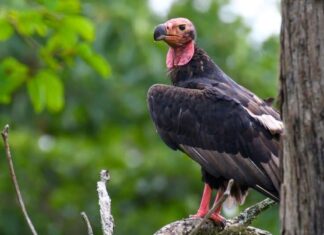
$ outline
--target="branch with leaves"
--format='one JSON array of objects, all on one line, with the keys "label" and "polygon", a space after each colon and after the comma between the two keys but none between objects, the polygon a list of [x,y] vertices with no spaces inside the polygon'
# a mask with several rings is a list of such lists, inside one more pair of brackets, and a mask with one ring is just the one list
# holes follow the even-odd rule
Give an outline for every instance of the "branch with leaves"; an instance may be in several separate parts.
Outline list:
[{"label": "branch with leaves", "polygon": [[10,8],[2,7],[0,17],[0,41],[5,45],[10,45],[10,41],[18,40],[24,50],[20,51],[13,56],[4,54],[0,62],[0,82],[2,79],[2,84],[0,88],[0,103],[9,103],[12,95],[19,87],[26,85],[31,102],[36,112],[40,112],[46,109],[52,112],[60,111],[64,105],[64,86],[62,80],[64,73],[64,69],[75,66],[75,61],[80,58],[101,76],[107,78],[111,72],[110,65],[105,58],[96,52],[93,47],[93,43],[95,39],[95,27],[92,21],[83,14],[80,0],[71,0],[69,1],[62,1],[58,4],[50,4],[45,1],[33,1],[29,2],[21,1],[23,5],[19,8]]}]

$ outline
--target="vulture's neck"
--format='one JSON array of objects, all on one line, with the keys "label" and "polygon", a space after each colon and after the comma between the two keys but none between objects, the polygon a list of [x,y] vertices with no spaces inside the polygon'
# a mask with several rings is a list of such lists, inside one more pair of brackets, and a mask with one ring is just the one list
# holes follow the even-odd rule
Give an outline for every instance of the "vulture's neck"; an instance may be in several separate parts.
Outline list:
[{"label": "vulture's neck", "polygon": [[181,86],[181,83],[185,81],[194,79],[199,78],[199,79],[204,78],[215,80],[222,82],[230,82],[231,79],[216,65],[203,49],[199,48],[195,43],[194,45],[194,52],[191,59],[186,64],[182,65],[174,66],[170,66],[168,72],[171,79],[173,85],[177,86]]}]

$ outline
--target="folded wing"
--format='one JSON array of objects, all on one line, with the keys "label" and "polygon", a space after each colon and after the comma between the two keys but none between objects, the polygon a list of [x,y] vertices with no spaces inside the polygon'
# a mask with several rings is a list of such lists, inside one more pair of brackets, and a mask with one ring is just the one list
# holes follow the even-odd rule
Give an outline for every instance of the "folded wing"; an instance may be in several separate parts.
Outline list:
[{"label": "folded wing", "polygon": [[266,120],[262,120],[264,123],[254,116],[265,111],[257,111],[258,106],[254,105],[254,112],[250,111],[237,99],[226,94],[226,89],[218,86],[214,86],[203,89],[191,89],[179,87],[163,85],[153,85],[148,92],[148,98],[149,110],[158,132],[165,143],[174,149],[178,149],[184,152],[201,165],[203,169],[216,178],[221,177],[228,179],[232,178],[239,184],[251,187],[274,199],[278,199],[279,186],[278,163],[278,135],[270,130],[266,125]]}]

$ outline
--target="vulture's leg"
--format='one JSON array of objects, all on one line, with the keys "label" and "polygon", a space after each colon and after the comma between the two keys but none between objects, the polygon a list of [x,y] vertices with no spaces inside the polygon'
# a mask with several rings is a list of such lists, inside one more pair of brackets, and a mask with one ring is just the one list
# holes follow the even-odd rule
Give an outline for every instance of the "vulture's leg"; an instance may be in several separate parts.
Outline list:
[{"label": "vulture's leg", "polygon": [[[226,220],[225,219],[224,217],[220,215],[221,210],[222,206],[221,204],[212,214],[210,218],[214,221],[219,224],[224,224]],[[220,198],[221,198],[224,193],[222,190],[218,190],[215,198],[214,204],[216,204]]]},{"label": "vulture's leg", "polygon": [[207,214],[209,210],[209,206],[211,198],[212,193],[212,189],[209,185],[205,183],[204,188],[204,189],[201,201],[200,206],[196,214],[191,217],[203,217]]}]

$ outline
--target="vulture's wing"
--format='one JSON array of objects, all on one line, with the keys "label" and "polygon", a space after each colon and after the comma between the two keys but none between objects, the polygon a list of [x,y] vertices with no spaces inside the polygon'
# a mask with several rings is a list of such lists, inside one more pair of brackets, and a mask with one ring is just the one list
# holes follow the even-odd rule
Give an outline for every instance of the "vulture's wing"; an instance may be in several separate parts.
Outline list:
[{"label": "vulture's wing", "polygon": [[243,87],[239,85],[239,89],[234,89],[236,92],[236,97],[251,116],[254,118],[273,134],[282,134],[284,129],[282,121],[281,122],[279,113],[274,110],[271,106],[273,99],[267,100],[262,100],[258,97]]},{"label": "vulture's wing", "polygon": [[191,158],[199,163],[207,172],[215,177],[223,177],[227,179],[233,178],[239,184],[252,187],[272,198],[278,199],[279,184],[278,165],[278,136],[273,136],[269,130],[252,115],[247,110],[239,101],[226,95],[223,90],[213,87],[206,89],[192,89],[163,85],[153,85],[148,92],[148,96],[149,110],[158,132],[163,140],[173,149],[179,149],[188,154]]}]

